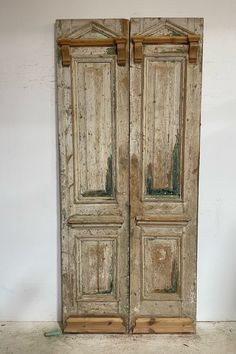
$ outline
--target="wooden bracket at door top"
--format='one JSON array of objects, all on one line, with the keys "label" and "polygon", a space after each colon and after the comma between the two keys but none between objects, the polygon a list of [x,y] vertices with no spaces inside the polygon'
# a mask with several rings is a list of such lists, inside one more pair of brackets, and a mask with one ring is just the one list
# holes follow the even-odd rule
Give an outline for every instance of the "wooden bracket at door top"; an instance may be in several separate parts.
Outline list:
[{"label": "wooden bracket at door top", "polygon": [[194,35],[190,34],[185,36],[160,36],[154,37],[142,36],[136,35],[138,36],[133,36],[132,39],[134,47],[134,62],[137,63],[141,63],[143,59],[143,45],[147,44],[150,45],[154,45],[171,44],[175,45],[180,44],[187,44],[189,47],[189,62],[192,63],[197,63],[198,54],[200,37],[199,35]]},{"label": "wooden bracket at door top", "polygon": [[127,36],[128,32],[129,20],[122,20],[123,24],[123,36],[115,36],[107,38],[76,38],[64,37],[57,40],[58,45],[61,46],[62,52],[62,64],[65,66],[69,66],[71,62],[70,47],[106,47],[115,46],[117,54],[117,61],[118,65],[125,66],[127,59],[127,49],[126,51],[128,38]]}]

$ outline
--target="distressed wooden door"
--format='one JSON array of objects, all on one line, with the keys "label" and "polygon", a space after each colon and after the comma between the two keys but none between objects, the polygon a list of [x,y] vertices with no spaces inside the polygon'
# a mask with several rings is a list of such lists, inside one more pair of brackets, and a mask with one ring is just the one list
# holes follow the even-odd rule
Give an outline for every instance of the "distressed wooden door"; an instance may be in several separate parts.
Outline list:
[{"label": "distressed wooden door", "polygon": [[198,169],[200,111],[202,19],[150,19],[114,20],[58,20],[56,24],[60,169],[62,276],[63,319],[65,332],[84,333],[109,333],[190,332],[194,331],[196,299],[196,260]]},{"label": "distressed wooden door", "polygon": [[59,20],[56,24],[56,32],[58,47],[58,102],[60,157],[61,215],[62,282],[63,320],[66,332],[125,332],[128,327],[129,301],[129,170],[129,105],[128,22],[124,20]]},{"label": "distressed wooden door", "polygon": [[196,286],[197,216],[200,113],[201,81],[201,51],[202,19],[167,19],[145,18],[147,19],[131,19],[130,82],[130,161],[131,228],[130,240],[130,305],[131,327],[134,333],[177,332],[194,332],[194,321],[196,314]]}]

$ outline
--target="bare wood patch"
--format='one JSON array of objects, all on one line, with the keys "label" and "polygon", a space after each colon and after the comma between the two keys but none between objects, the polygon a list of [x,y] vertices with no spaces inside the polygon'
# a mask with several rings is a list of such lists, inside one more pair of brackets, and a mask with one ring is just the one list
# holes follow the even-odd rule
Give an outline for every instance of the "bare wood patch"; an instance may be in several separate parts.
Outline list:
[{"label": "bare wood patch", "polygon": [[110,317],[69,317],[66,321],[66,325],[64,329],[64,333],[125,333],[126,330],[122,318]]},{"label": "bare wood patch", "polygon": [[134,326],[133,333],[143,333],[152,334],[150,333],[167,334],[190,333],[190,334],[195,332],[195,330],[193,322],[191,318],[159,318],[143,317],[145,318],[140,318],[136,319],[135,328]]}]

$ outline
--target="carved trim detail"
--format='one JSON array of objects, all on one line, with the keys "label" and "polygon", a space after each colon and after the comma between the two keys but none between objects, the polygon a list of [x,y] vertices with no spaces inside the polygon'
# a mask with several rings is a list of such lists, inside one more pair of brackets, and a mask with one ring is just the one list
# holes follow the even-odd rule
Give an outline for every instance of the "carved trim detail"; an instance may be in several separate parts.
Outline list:
[{"label": "carved trim detail", "polygon": [[[149,29],[141,33],[134,35],[132,38],[134,49],[134,63],[141,63],[143,60],[143,45],[156,45],[171,44],[175,45],[180,44],[185,44],[189,46],[189,62],[195,64],[197,63],[198,57],[200,36],[187,30],[168,21],[166,21],[156,26],[153,26]],[[168,34],[164,33],[167,32]]]},{"label": "carved trim detail", "polygon": [[[127,35],[128,21],[123,19],[123,29],[124,35],[120,36],[97,23],[93,22],[76,32],[71,33],[67,37],[59,38],[57,41],[58,45],[62,47],[62,64],[65,66],[70,66],[71,62],[70,47],[99,47],[116,46],[117,56],[117,61],[118,65],[125,66],[127,59],[127,53],[126,49],[127,45],[127,40],[126,33]],[[79,38],[93,29],[98,32],[103,34],[105,38],[100,39],[92,38]]]}]

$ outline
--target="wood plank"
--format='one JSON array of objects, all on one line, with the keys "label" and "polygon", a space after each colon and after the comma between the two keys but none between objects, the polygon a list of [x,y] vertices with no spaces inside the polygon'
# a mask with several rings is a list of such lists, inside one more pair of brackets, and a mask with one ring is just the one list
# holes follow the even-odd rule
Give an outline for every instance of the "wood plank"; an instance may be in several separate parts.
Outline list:
[{"label": "wood plank", "polygon": [[64,329],[64,333],[125,333],[126,329],[123,322],[124,322],[122,318],[118,317],[80,317],[74,316],[76,317],[70,317],[66,320],[66,324]]},{"label": "wood plank", "polygon": [[142,317],[144,318],[140,318],[136,319],[135,328],[134,326],[133,333],[157,333],[161,334],[188,333],[194,333],[195,331],[195,327],[192,319],[190,318],[185,318],[181,317],[175,318],[162,318]]},{"label": "wood plank", "polygon": [[133,36],[132,39],[134,42],[142,40],[143,43],[146,44],[154,44],[152,45],[159,44],[187,44],[192,41],[196,41],[197,43],[200,39],[200,36],[196,35],[192,35],[188,36],[171,36],[147,37],[137,36]]}]

